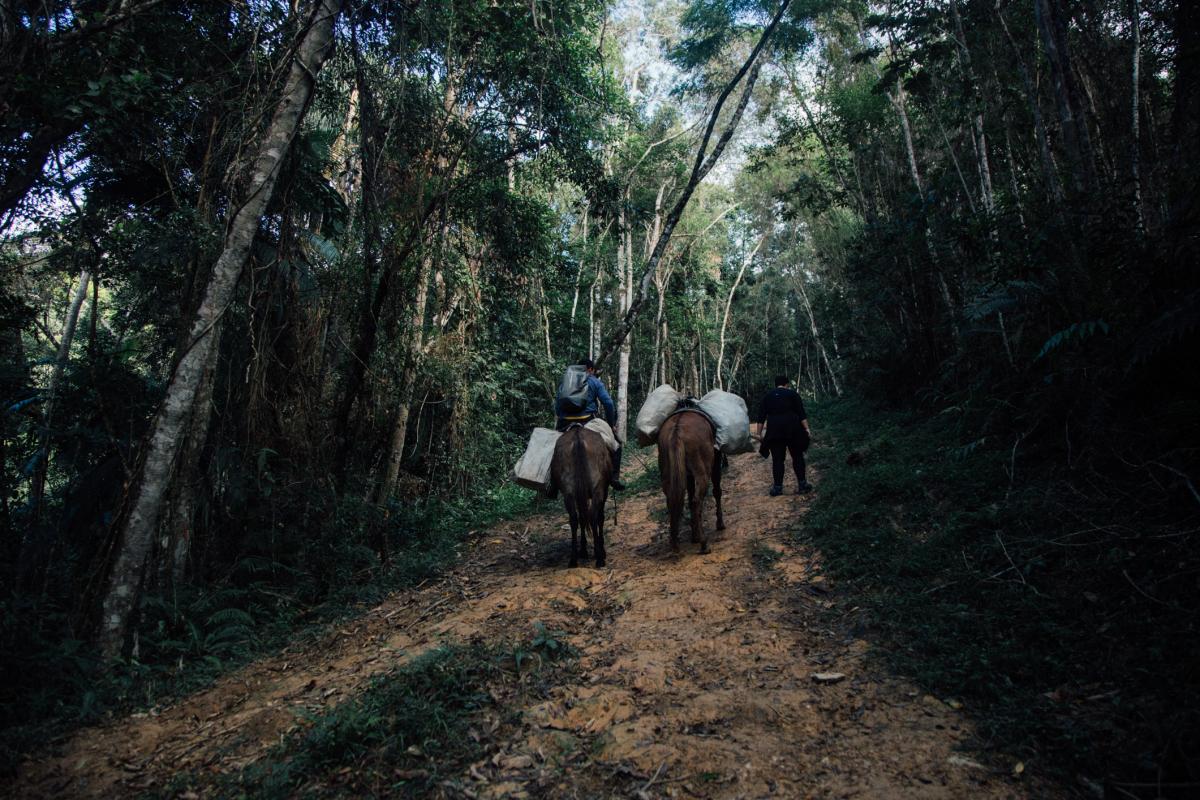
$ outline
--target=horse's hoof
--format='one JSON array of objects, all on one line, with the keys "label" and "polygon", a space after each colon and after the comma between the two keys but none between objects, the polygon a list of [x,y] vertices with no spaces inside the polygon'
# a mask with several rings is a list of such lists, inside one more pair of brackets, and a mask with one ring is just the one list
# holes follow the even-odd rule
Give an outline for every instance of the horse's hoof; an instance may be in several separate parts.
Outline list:
[{"label": "horse's hoof", "polygon": [[718,522],[717,527],[716,525],[716,530],[720,531],[725,530],[726,526],[723,522]]},{"label": "horse's hoof", "polygon": [[706,543],[702,543],[699,552],[702,555],[709,554],[710,550],[708,544]]},{"label": "horse's hoof", "polygon": [[598,559],[596,562],[596,569],[603,569],[606,565],[606,561],[603,559]]},{"label": "horse's hoof", "polygon": [[573,569],[578,567],[578,561],[576,560],[571,560],[569,563],[569,568]]}]

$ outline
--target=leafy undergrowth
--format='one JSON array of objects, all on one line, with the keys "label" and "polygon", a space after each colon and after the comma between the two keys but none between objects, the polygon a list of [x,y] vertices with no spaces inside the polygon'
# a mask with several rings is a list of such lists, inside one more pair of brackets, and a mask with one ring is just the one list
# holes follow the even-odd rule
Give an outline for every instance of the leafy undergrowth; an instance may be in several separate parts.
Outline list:
[{"label": "leafy undergrowth", "polygon": [[1109,784],[1131,796],[1185,797],[1200,788],[1200,624],[1200,554],[1190,541],[1196,524],[1184,504],[1170,513],[1148,489],[1141,494],[1126,475],[1119,491],[1092,472],[1084,475],[1012,449],[960,444],[960,423],[952,412],[931,417],[881,411],[853,400],[813,408],[821,485],[799,537],[820,549],[828,570],[864,610],[866,634],[878,639],[889,663],[939,697],[964,703],[978,724],[984,747],[1014,755],[1079,787]]},{"label": "leafy undergrowth", "polygon": [[[0,734],[0,773],[12,772],[22,756],[73,729],[140,708],[148,708],[205,687],[229,671],[288,644],[320,636],[325,626],[380,601],[386,594],[437,576],[457,560],[467,533],[534,510],[534,494],[508,483],[477,498],[453,502],[439,501],[385,509],[341,501],[313,536],[298,533],[286,538],[301,545],[294,549],[265,545],[238,560],[221,579],[200,589],[182,585],[171,597],[149,597],[144,601],[135,654],[125,662],[103,664],[82,640],[60,634],[68,626],[66,609],[40,609],[36,627],[24,623],[34,614],[0,606],[0,633],[8,646],[0,676],[0,715],[6,720]],[[386,562],[368,543],[383,538],[388,542]]]},{"label": "leafy undergrowth", "polygon": [[[520,721],[511,709],[523,707],[532,697],[542,698],[550,686],[560,684],[574,668],[574,652],[560,634],[536,625],[531,639],[513,646],[477,643],[441,647],[376,680],[364,691],[295,732],[263,758],[236,775],[223,779],[219,795],[265,798],[305,797],[424,796],[440,784],[453,784],[482,755],[493,735]],[[169,786],[167,797],[205,787],[193,776],[184,776]]]}]

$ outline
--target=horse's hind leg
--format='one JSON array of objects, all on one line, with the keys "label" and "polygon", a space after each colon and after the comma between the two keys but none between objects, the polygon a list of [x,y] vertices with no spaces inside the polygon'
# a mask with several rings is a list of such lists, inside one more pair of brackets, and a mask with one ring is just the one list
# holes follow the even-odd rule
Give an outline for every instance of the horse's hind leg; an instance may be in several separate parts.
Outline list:
[{"label": "horse's hind leg", "polygon": [[579,517],[574,503],[569,501],[566,504],[571,532],[571,552],[569,565],[572,569],[578,566],[578,543]]},{"label": "horse's hind leg", "polygon": [[589,528],[588,519],[588,515],[580,515],[579,534],[579,558],[586,562],[588,555],[588,532]]},{"label": "horse's hind leg", "polygon": [[725,529],[725,524],[723,518],[721,477],[721,465],[725,455],[719,451],[716,452],[714,467],[712,477],[712,485],[716,508],[716,530],[720,531]]},{"label": "horse's hind leg", "polygon": [[692,541],[700,543],[700,553],[705,554],[709,553],[708,542],[703,529],[703,508],[705,496],[698,493],[698,497],[691,503],[692,527]]},{"label": "horse's hind leg", "polygon": [[687,499],[691,517],[691,533],[690,542],[695,543],[698,541],[696,527],[697,512],[695,499],[697,492],[696,478],[693,473],[689,470],[687,480]]},{"label": "horse's hind leg", "polygon": [[606,552],[604,534],[604,503],[600,501],[593,504],[594,511],[592,517],[593,547],[595,558],[595,564],[598,569],[606,566]]},{"label": "horse's hind leg", "polygon": [[669,521],[670,543],[672,551],[679,553],[679,531],[683,509],[684,498],[679,498],[674,504],[668,498],[668,509]]}]

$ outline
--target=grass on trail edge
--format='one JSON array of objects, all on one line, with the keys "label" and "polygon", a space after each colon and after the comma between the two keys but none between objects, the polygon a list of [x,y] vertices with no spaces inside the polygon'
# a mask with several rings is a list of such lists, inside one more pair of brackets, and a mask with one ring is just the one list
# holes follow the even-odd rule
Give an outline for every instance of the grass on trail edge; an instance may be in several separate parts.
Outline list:
[{"label": "grass on trail edge", "polygon": [[[960,422],[953,413],[931,416],[883,411],[854,400],[815,404],[810,413],[816,434],[812,457],[823,478],[797,538],[821,551],[826,570],[863,611],[851,619],[891,666],[941,699],[963,703],[978,727],[984,746],[1008,769],[1018,760],[1075,784],[1081,775],[1093,781],[1196,781],[1200,655],[1195,594],[1150,600],[1130,584],[1153,585],[1151,575],[1178,566],[1176,552],[1156,549],[1167,528],[1139,529],[1144,512],[1083,491],[1049,459],[1016,460],[1017,480],[1010,481],[1013,453],[960,443]],[[1121,531],[1121,539],[1092,531]]]},{"label": "grass on trail edge", "polygon": [[[483,756],[491,734],[519,721],[517,709],[532,696],[544,698],[549,686],[561,683],[574,668],[574,652],[558,632],[550,632],[537,623],[530,640],[514,646],[474,643],[444,646],[420,656],[408,664],[373,680],[367,689],[324,714],[309,719],[310,725],[292,733],[266,756],[236,774],[219,779],[219,795],[270,798],[348,796],[425,796],[442,782],[454,784],[470,764]],[[189,790],[205,788],[199,775],[178,776],[159,796],[171,798]]]}]

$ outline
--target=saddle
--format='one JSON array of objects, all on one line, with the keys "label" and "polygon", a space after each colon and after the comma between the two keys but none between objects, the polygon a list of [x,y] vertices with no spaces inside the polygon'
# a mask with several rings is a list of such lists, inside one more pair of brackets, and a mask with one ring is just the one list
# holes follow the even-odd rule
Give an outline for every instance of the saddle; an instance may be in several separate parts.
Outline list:
[{"label": "saddle", "polygon": [[668,417],[669,418],[682,413],[689,412],[694,412],[699,414],[708,422],[711,427],[715,438],[717,431],[717,425],[711,416],[700,407],[698,398],[688,396],[680,400],[676,408]]}]

